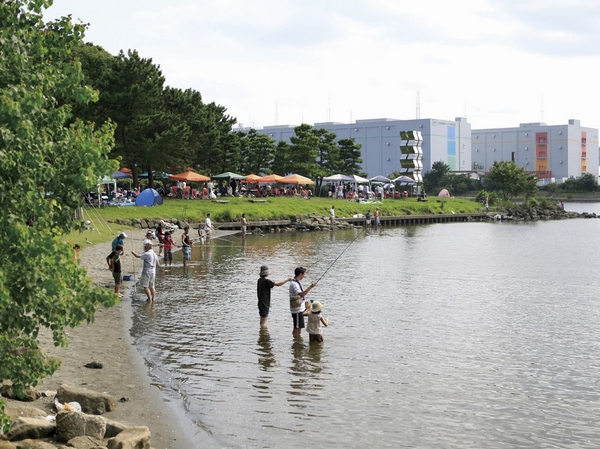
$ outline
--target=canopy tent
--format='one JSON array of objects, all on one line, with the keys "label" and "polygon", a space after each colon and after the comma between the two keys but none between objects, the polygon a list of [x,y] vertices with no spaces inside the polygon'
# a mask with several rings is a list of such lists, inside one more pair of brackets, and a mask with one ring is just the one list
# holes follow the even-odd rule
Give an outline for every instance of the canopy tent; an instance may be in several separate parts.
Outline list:
[{"label": "canopy tent", "polygon": [[339,182],[341,181],[346,182],[350,182],[355,180],[350,176],[345,175],[341,174],[336,174],[334,175],[328,176],[323,178],[324,183],[325,182]]},{"label": "canopy tent", "polygon": [[400,176],[392,180],[392,182],[403,184],[414,184],[415,182],[413,179],[407,176],[403,175]]},{"label": "canopy tent", "polygon": [[125,168],[121,168],[119,171],[123,173],[130,174],[132,173],[132,170],[128,168],[124,167]]},{"label": "canopy tent", "polygon": [[258,181],[261,177],[261,176],[253,174],[249,174],[245,176],[247,182],[252,182],[250,183],[258,182]]},{"label": "canopy tent", "polygon": [[380,175],[374,177],[369,179],[369,181],[373,182],[377,182],[388,183],[392,181],[388,178],[384,176]]},{"label": "canopy tent", "polygon": [[438,197],[449,197],[451,196],[448,190],[447,189],[443,189],[438,193]]},{"label": "canopy tent", "polygon": [[305,185],[310,184],[314,184],[316,183],[312,180],[306,177],[299,175],[295,174],[284,177],[280,181],[281,183],[292,184]]},{"label": "canopy tent", "polygon": [[161,195],[154,189],[150,188],[146,188],[140,192],[136,198],[135,202],[136,206],[147,206],[160,205],[163,203],[163,199]]},{"label": "canopy tent", "polygon": [[369,179],[356,175],[349,175],[356,184],[360,184],[369,183],[370,181]]},{"label": "canopy tent", "polygon": [[245,176],[231,172],[225,172],[218,175],[210,176],[214,180],[228,180],[232,179],[237,180],[245,180],[246,178]]},{"label": "canopy tent", "polygon": [[197,173],[192,171],[188,171],[174,175],[169,176],[168,180],[173,180],[191,182],[197,182],[210,181],[211,178]]},{"label": "canopy tent", "polygon": [[271,174],[260,178],[255,181],[255,182],[262,183],[273,183],[282,182],[283,177],[279,175],[275,174]]}]

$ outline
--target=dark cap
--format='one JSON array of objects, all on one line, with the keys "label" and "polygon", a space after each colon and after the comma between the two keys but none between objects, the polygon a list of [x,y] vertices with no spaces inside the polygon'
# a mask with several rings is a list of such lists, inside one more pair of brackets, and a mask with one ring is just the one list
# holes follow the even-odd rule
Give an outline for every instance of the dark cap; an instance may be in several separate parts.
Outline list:
[{"label": "dark cap", "polygon": [[295,270],[295,276],[298,276],[300,274],[304,274],[306,271],[306,269],[302,267],[297,267]]}]

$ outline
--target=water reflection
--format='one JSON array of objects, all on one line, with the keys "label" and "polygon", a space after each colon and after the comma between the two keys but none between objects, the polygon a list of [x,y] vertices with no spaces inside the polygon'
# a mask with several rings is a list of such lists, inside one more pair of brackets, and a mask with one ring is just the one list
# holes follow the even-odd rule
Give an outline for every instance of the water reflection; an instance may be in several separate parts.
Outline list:
[{"label": "water reflection", "polygon": [[261,370],[265,371],[269,371],[270,368],[274,366],[276,362],[275,357],[273,351],[273,347],[270,334],[267,328],[261,328],[259,332],[259,336],[257,344],[258,348],[258,362],[261,367]]}]

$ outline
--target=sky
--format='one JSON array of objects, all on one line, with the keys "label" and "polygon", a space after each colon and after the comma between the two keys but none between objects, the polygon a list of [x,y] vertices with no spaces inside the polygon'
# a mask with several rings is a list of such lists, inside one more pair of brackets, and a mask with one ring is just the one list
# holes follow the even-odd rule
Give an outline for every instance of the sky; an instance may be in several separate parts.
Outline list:
[{"label": "sky", "polygon": [[100,46],[113,55],[133,49],[159,66],[168,86],[199,91],[205,103],[222,104],[243,128],[337,122],[384,118],[399,119],[429,118],[447,120],[466,116],[473,129],[517,126],[521,123],[542,122],[552,125],[566,124],[569,119],[580,119],[582,126],[600,128],[600,3],[593,0],[427,0],[204,0],[58,0],[43,14],[46,21],[71,14],[75,21],[89,24],[85,40]]}]

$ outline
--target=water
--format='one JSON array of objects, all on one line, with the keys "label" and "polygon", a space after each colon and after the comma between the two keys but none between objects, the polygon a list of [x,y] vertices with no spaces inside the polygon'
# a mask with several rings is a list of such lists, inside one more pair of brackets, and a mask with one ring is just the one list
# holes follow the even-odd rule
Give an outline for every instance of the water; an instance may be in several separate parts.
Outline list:
[{"label": "water", "polygon": [[[184,403],[187,418],[208,434],[214,447],[388,447],[433,448],[598,447],[600,443],[600,359],[600,308],[596,270],[600,246],[597,240],[600,219],[530,223],[461,223],[385,228],[380,231],[248,236],[243,246],[240,236],[213,242],[213,248],[194,248],[193,265],[184,270],[178,254],[174,266],[157,277],[158,302],[152,309],[145,305],[142,294],[135,295],[133,335],[155,378],[168,387],[165,391],[169,399]],[[331,320],[322,346],[293,342],[286,286],[274,288],[268,332],[260,332],[256,300],[256,282],[261,263],[270,265],[272,281],[288,278],[296,265],[310,266],[305,283],[319,278],[344,249],[345,251],[309,296],[326,304],[323,314]],[[594,212],[588,203],[582,210]]]}]

